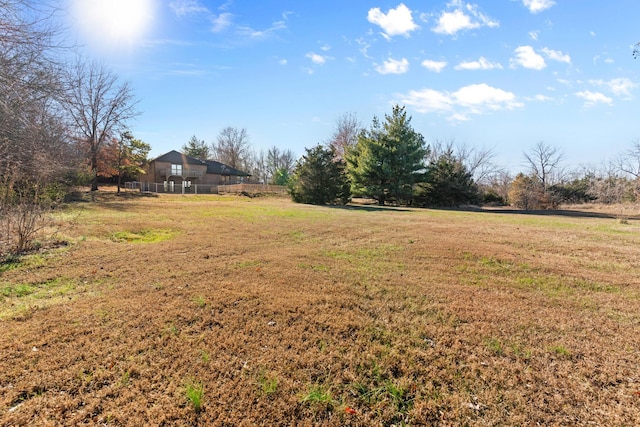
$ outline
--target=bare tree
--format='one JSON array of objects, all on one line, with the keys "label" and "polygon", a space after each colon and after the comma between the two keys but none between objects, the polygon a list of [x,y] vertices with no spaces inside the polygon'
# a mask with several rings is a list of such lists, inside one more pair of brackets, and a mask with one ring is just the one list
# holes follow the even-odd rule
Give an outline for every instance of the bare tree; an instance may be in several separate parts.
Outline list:
[{"label": "bare tree", "polygon": [[68,75],[69,90],[67,103],[67,107],[78,142],[84,146],[92,175],[91,191],[98,190],[97,179],[98,156],[105,143],[120,132],[126,130],[127,122],[138,114],[135,108],[137,102],[134,96],[132,89],[128,83],[120,83],[116,75],[103,64],[98,62],[88,62],[79,59]]},{"label": "bare tree", "polygon": [[267,182],[272,182],[279,172],[283,172],[287,174],[291,174],[296,161],[295,154],[290,149],[282,150],[276,146],[273,146],[267,150],[266,161],[268,179]]},{"label": "bare tree", "polygon": [[344,161],[346,153],[356,145],[358,138],[358,136],[363,129],[363,126],[354,113],[346,113],[338,119],[334,130],[328,143],[328,146],[333,148],[335,153],[335,158],[338,160],[343,159]]},{"label": "bare tree", "polygon": [[55,191],[64,180],[68,165],[73,159],[70,153],[66,129],[61,108],[61,101],[64,91],[62,66],[60,60],[63,48],[61,29],[55,23],[55,16],[58,10],[45,2],[24,0],[0,0],[0,258],[10,253],[16,254],[28,249],[36,235],[47,223],[46,218],[50,208],[64,192]]},{"label": "bare tree", "polygon": [[217,138],[217,142],[212,143],[212,150],[214,158],[218,161],[238,169],[246,166],[250,155],[250,144],[246,128],[237,128],[228,126],[221,131]]},{"label": "bare tree", "polygon": [[265,184],[269,182],[268,172],[266,158],[264,150],[260,150],[259,152],[255,151],[252,151],[250,156],[245,167],[251,174],[251,180],[258,183]]},{"label": "bare tree", "polygon": [[493,149],[477,148],[471,147],[465,143],[456,143],[455,140],[435,140],[430,146],[427,155],[427,163],[435,162],[445,154],[464,165],[467,171],[471,173],[476,183],[483,184],[488,184],[492,177],[499,171],[493,160],[495,156]]},{"label": "bare tree", "polygon": [[618,169],[624,173],[629,175],[635,179],[640,179],[640,139],[635,139],[632,143],[631,147],[626,150],[620,157],[618,161]]},{"label": "bare tree", "polygon": [[532,173],[541,183],[543,191],[546,191],[550,185],[552,185],[560,180],[562,176],[562,170],[560,166],[564,156],[562,152],[558,148],[547,144],[541,141],[532,147],[529,151],[524,153],[525,160],[530,168]]}]

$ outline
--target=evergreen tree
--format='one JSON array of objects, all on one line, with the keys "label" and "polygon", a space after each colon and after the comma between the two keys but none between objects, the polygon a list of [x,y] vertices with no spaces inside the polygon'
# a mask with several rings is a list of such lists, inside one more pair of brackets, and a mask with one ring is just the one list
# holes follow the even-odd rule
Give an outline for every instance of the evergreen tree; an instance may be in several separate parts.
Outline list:
[{"label": "evergreen tree", "polygon": [[194,134],[187,143],[182,146],[182,153],[191,157],[197,158],[202,160],[206,160],[210,158],[210,148],[203,140],[199,140]]},{"label": "evergreen tree", "polygon": [[425,204],[432,206],[450,207],[459,206],[465,204],[476,204],[479,200],[479,195],[478,188],[473,179],[472,175],[460,160],[456,159],[452,151],[446,151],[429,165],[425,181],[422,186],[424,190],[422,198]]},{"label": "evergreen tree", "polygon": [[350,199],[350,184],[345,169],[345,163],[341,160],[335,160],[335,150],[318,145],[310,149],[305,149],[306,153],[298,162],[289,181],[289,191],[294,202],[312,204],[347,204]]},{"label": "evergreen tree", "polygon": [[424,158],[428,151],[423,136],[411,127],[411,118],[406,115],[405,107],[393,106],[392,115],[385,115],[385,122],[381,124],[375,116],[371,128],[360,133],[356,147],[346,155],[350,175],[354,186],[354,192],[373,197],[382,206],[388,201],[398,204],[403,203],[409,203],[413,200],[415,184],[422,180],[425,171]]}]

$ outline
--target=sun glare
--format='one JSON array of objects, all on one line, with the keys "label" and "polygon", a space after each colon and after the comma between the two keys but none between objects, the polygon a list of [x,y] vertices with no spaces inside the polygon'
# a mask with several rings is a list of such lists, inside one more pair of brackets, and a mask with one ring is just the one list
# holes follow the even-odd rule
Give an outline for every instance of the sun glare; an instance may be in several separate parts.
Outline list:
[{"label": "sun glare", "polygon": [[149,30],[153,18],[154,0],[74,0],[74,13],[83,35],[92,43],[110,47],[118,47],[124,44],[131,45],[140,40],[143,35]]}]

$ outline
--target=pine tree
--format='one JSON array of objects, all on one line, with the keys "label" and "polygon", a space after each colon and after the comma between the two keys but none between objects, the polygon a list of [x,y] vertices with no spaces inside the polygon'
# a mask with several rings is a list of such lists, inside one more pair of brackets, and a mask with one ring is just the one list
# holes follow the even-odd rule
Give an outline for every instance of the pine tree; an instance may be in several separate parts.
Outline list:
[{"label": "pine tree", "polygon": [[395,105],[391,115],[385,115],[385,122],[381,124],[375,116],[371,128],[360,133],[356,147],[347,154],[348,169],[352,180],[354,192],[372,197],[382,206],[388,201],[396,204],[409,203],[413,200],[415,184],[423,179],[425,169],[424,160],[427,150],[423,136],[411,127],[411,118],[407,116],[405,108]]},{"label": "pine tree", "polygon": [[316,147],[306,150],[306,154],[299,160],[289,181],[289,191],[294,202],[320,205],[327,204],[347,204],[350,199],[350,185],[343,160],[335,160],[335,150],[318,145]]},{"label": "pine tree", "polygon": [[210,158],[210,149],[204,140],[199,140],[194,134],[187,143],[182,146],[182,153],[191,157],[197,158],[202,160],[206,160]]}]

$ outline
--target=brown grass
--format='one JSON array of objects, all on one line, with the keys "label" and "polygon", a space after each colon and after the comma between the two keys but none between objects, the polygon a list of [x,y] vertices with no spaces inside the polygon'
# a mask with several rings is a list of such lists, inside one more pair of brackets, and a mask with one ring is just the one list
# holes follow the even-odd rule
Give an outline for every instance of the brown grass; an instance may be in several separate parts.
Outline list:
[{"label": "brown grass", "polygon": [[[107,193],[94,202],[73,204],[63,215],[76,218],[77,226],[66,236],[71,245],[25,258],[19,264],[4,266],[0,284],[0,425],[402,425],[638,425],[640,418],[640,223],[634,218],[623,224],[613,218],[373,208],[334,208],[305,206],[274,198],[249,199],[226,196],[119,198]],[[195,385],[203,389],[200,409],[187,397],[187,388]]]}]

